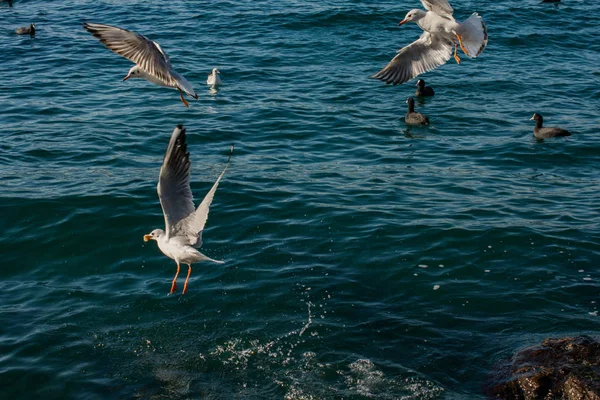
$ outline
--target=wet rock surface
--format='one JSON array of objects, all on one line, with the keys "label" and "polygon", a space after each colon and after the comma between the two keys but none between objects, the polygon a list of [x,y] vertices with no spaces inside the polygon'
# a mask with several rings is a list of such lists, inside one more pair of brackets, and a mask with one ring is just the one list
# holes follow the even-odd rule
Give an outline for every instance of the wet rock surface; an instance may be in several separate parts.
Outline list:
[{"label": "wet rock surface", "polygon": [[491,398],[527,400],[540,399],[549,400],[554,399],[577,400],[600,400],[600,341],[586,336],[580,336],[555,339],[551,338],[544,340],[542,344],[519,351],[510,362],[500,368],[485,389],[486,394]]}]

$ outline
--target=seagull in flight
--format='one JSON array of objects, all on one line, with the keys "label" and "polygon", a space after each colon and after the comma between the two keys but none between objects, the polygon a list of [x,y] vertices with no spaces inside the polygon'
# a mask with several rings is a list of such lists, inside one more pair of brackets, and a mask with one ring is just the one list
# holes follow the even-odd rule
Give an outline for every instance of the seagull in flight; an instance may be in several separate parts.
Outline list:
[{"label": "seagull in flight", "polygon": [[399,25],[414,21],[424,32],[416,41],[399,50],[396,56],[381,70],[372,77],[394,85],[403,83],[444,64],[450,59],[454,46],[454,57],[457,63],[461,62],[457,54],[458,45],[466,55],[473,58],[479,56],[486,46],[488,40],[487,29],[482,19],[477,13],[473,13],[468,19],[461,23],[457,22],[452,15],[454,10],[446,0],[420,0],[427,11],[416,9],[410,10]]},{"label": "seagull in flight", "polygon": [[142,78],[156,85],[178,89],[180,98],[186,107],[190,106],[183,96],[183,92],[197,100],[198,96],[189,82],[173,69],[169,58],[159,44],[140,34],[114,26],[86,22],[83,27],[97,38],[109,49],[135,63],[123,80],[124,81],[130,78]]},{"label": "seagull in flight", "polygon": [[191,264],[201,261],[209,261],[220,264],[225,263],[210,258],[196,250],[202,246],[202,235],[208,216],[209,208],[220,181],[228,167],[235,147],[232,146],[228,161],[224,169],[197,209],[194,205],[190,184],[190,163],[186,140],[186,129],[180,124],[174,130],[171,136],[160,171],[157,189],[165,220],[165,230],[155,229],[143,237],[144,241],[155,240],[163,254],[174,260],[177,265],[177,270],[171,286],[170,294],[175,293],[177,277],[180,271],[180,263],[188,264],[188,272],[183,288],[182,295],[187,292],[188,282],[192,269]]}]

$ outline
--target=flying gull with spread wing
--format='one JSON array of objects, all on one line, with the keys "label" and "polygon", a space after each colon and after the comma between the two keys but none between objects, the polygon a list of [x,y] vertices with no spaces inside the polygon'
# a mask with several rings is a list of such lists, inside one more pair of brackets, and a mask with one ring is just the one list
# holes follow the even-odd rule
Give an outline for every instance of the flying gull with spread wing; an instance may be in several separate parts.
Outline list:
[{"label": "flying gull with spread wing", "polygon": [[190,184],[190,163],[186,140],[186,130],[182,125],[178,125],[174,130],[167,148],[160,171],[157,189],[165,220],[165,230],[155,229],[143,237],[144,241],[155,240],[160,250],[167,256],[175,261],[177,265],[177,271],[173,280],[170,293],[175,293],[177,277],[180,271],[180,263],[188,264],[188,272],[182,294],[187,292],[188,282],[192,269],[191,264],[201,261],[209,261],[217,263],[224,263],[208,257],[198,251],[202,244],[202,235],[208,216],[210,206],[220,181],[229,165],[233,151],[233,145],[226,166],[214,184],[197,209],[194,205]]},{"label": "flying gull with spread wing", "polygon": [[381,70],[372,77],[383,81],[387,84],[400,84],[410,80],[421,74],[436,68],[446,63],[450,58],[454,46],[454,58],[459,65],[460,59],[457,54],[458,45],[466,55],[473,58],[479,56],[486,46],[488,40],[487,29],[482,19],[477,13],[473,13],[468,19],[461,23],[457,22],[452,15],[454,10],[446,0],[420,0],[426,10],[414,9],[409,11],[399,25],[414,21],[424,32],[418,39],[409,45],[399,50],[397,55]]},{"label": "flying gull with spread wing", "polygon": [[169,58],[159,44],[140,34],[114,26],[86,22],[83,27],[97,38],[109,49],[135,63],[123,80],[124,81],[130,78],[142,78],[157,85],[177,89],[180,93],[180,97],[185,106],[189,108],[189,103],[183,98],[183,92],[196,99],[199,99],[191,84],[180,74],[173,69]]}]

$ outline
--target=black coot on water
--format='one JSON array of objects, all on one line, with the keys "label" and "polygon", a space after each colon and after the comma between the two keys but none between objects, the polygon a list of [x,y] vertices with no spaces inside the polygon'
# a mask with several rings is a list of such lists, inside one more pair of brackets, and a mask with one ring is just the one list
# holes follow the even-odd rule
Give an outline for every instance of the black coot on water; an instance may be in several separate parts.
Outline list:
[{"label": "black coot on water", "polygon": [[423,79],[419,79],[416,85],[418,88],[415,93],[416,96],[434,96],[434,90],[429,86],[425,86],[425,82]]},{"label": "black coot on water", "polygon": [[539,114],[535,113],[530,120],[536,120],[536,125],[533,132],[535,137],[540,138],[547,138],[565,136],[569,136],[572,134],[564,129],[556,127],[542,127],[543,121],[543,117]]},{"label": "black coot on water", "polygon": [[405,117],[405,123],[411,125],[428,125],[429,121],[428,117],[420,113],[414,111],[414,99],[410,97],[405,101],[408,105],[408,111]]}]

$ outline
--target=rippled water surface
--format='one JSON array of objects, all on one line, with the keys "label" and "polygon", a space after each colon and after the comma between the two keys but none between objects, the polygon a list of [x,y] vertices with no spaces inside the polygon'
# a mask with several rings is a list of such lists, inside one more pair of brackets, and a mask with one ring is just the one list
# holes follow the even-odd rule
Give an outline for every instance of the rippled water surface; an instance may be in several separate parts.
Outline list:
[{"label": "rippled water surface", "polygon": [[[370,78],[402,47],[419,37],[417,25],[396,26],[409,9],[422,6],[418,0],[373,2],[348,1],[51,1],[0,2],[0,255],[0,392],[3,398],[337,399],[478,399],[490,370],[515,351],[550,336],[597,334],[600,280],[600,129],[600,3],[572,0],[553,5],[534,0],[454,0],[455,17],[461,21],[477,10],[487,23],[490,41],[480,58],[452,61],[422,77],[437,90],[435,97],[417,101],[417,108],[431,118],[430,128],[407,128],[404,123],[405,99],[414,93],[415,80],[395,87]],[[156,190],[159,167],[172,129],[179,123],[186,124],[192,163],[192,190],[199,203],[224,166],[232,142],[237,150],[216,194],[204,236],[203,252],[225,264],[195,264],[187,295],[168,295],[176,264],[141,236],[164,225]],[[186,110],[176,92],[138,80],[121,81],[132,63],[110,52],[81,27],[84,21],[114,24],[140,32],[162,44],[175,66],[194,86],[200,97]],[[544,114],[546,125],[572,129],[574,136],[537,142],[532,136],[532,113]],[[218,66],[224,83],[217,91],[205,87],[206,73]],[[38,29],[36,37],[14,35],[14,29],[34,21]]]}]

